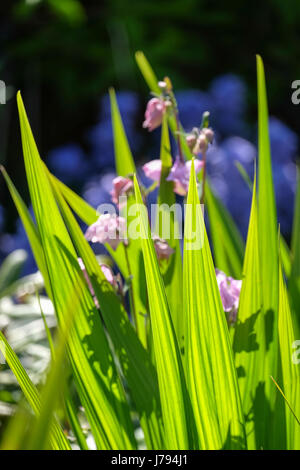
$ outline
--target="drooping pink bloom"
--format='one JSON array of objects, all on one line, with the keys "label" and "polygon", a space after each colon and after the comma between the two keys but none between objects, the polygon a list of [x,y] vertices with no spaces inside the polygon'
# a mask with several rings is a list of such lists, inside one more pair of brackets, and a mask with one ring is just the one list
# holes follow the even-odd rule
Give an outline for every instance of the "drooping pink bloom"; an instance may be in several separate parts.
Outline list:
[{"label": "drooping pink bloom", "polygon": [[106,279],[113,287],[117,289],[118,288],[118,284],[117,279],[112,270],[110,267],[104,264],[100,264],[101,269]]},{"label": "drooping pink bloom", "polygon": [[121,241],[125,241],[126,223],[125,219],[115,214],[110,214],[101,214],[97,221],[88,228],[85,234],[86,239],[94,243],[101,243],[103,244],[107,243],[115,250]]},{"label": "drooping pink bloom", "polygon": [[113,189],[111,192],[112,202],[118,205],[119,201],[119,197],[128,194],[128,192],[132,190],[133,188],[133,182],[131,179],[122,177],[123,176],[119,176],[113,179]]},{"label": "drooping pink bloom", "polygon": [[156,159],[144,164],[142,168],[147,178],[151,179],[158,182],[160,181],[161,172],[162,164],[160,159]]},{"label": "drooping pink bloom", "polygon": [[[108,266],[104,264],[100,264],[101,269],[106,279],[111,285],[115,287],[117,285],[112,269]],[[84,264],[82,258],[78,258],[78,262],[81,269],[87,282],[90,292],[94,297],[95,293]]]},{"label": "drooping pink bloom", "polygon": [[[115,276],[111,268],[108,266],[104,264],[100,264],[101,269],[107,281],[117,290],[119,289],[119,284],[118,279],[119,275]],[[86,281],[91,294],[93,296],[94,302],[97,308],[99,308],[99,304],[98,299],[97,299],[91,282],[87,272],[84,264],[82,258],[78,258],[78,262],[83,274]]]},{"label": "drooping pink bloom", "polygon": [[[190,175],[191,170],[192,160],[186,161],[188,162],[183,162],[177,157],[173,165],[167,178],[167,181],[174,181],[175,185],[174,186],[174,192],[180,195],[185,196],[188,191]],[[194,159],[194,166],[197,175],[203,166],[203,162],[197,159]]]},{"label": "drooping pink bloom", "polygon": [[240,291],[241,291],[242,281],[240,280],[236,280],[231,277],[227,277],[225,273],[220,270],[216,269],[216,276],[221,298],[224,311],[228,313],[228,319],[229,323],[234,323],[236,320],[239,303]]},{"label": "drooping pink bloom", "polygon": [[170,255],[174,253],[174,251],[164,239],[162,239],[156,235],[153,235],[152,238],[153,240],[156,253],[159,260],[165,259],[169,259]]},{"label": "drooping pink bloom", "polygon": [[145,113],[145,120],[143,123],[143,128],[147,128],[149,131],[153,131],[153,130],[161,125],[163,116],[167,108],[170,103],[160,98],[155,97],[148,102],[147,107]]}]

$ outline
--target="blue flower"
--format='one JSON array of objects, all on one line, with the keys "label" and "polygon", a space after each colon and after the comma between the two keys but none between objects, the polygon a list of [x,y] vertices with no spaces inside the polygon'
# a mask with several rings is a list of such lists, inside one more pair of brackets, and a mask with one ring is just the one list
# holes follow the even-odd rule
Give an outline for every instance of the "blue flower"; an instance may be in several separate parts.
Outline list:
[{"label": "blue flower", "polygon": [[[21,277],[27,275],[37,271],[37,267],[26,233],[20,218],[19,220],[18,218],[16,226],[16,233],[14,234],[5,233],[0,236],[0,254],[2,259],[9,255],[13,251],[17,249],[23,249],[27,252],[28,256],[21,273]],[[32,217],[33,217],[33,212],[32,207],[29,210]]]},{"label": "blue flower", "polygon": [[[99,113],[100,121],[88,133],[87,137],[91,147],[94,168],[95,166],[98,171],[108,167],[114,167],[114,148],[112,127],[109,96],[107,93],[101,100],[101,112]],[[117,99],[120,111],[131,150],[135,153],[138,149],[141,141],[141,134],[137,133],[135,126],[138,108],[138,98],[136,94],[132,92],[121,92],[117,94]]]},{"label": "blue flower", "polygon": [[273,177],[275,192],[278,217],[281,232],[288,237],[291,233],[293,218],[294,201],[296,188],[296,176],[297,172],[296,165],[292,162],[282,165],[275,164],[273,167]]},{"label": "blue flower", "polygon": [[223,141],[219,147],[215,146],[208,152],[208,174],[213,187],[225,205],[226,205],[234,219],[240,228],[243,235],[246,236],[251,204],[251,193],[246,183],[237,168],[235,162],[237,161],[241,163],[250,177],[253,177],[253,163],[256,156],[256,148],[252,143],[241,137],[235,136],[230,137]]},{"label": "blue flower", "polygon": [[298,146],[298,137],[293,131],[277,118],[271,117],[269,120],[269,131],[271,146],[272,158],[273,162],[284,163],[290,162],[291,160],[295,160],[297,154]]},{"label": "blue flower", "polygon": [[61,179],[68,184],[72,182],[81,181],[88,175],[89,166],[85,155],[81,148],[75,144],[69,144],[64,146],[57,148],[49,152],[48,157],[48,163],[50,168],[59,179]]},{"label": "blue flower", "polygon": [[212,100],[208,93],[198,90],[188,90],[184,91],[180,91],[176,93],[176,97],[178,105],[180,120],[186,131],[192,130],[191,129],[196,126],[200,126],[202,120],[202,116],[203,112],[208,111],[213,112],[213,105]]},{"label": "blue flower", "polygon": [[213,109],[211,122],[212,126],[224,135],[247,135],[247,128],[244,119],[244,115],[246,108],[246,86],[242,79],[237,76],[232,74],[224,75],[217,78],[211,83],[210,92],[213,103]]},{"label": "blue flower", "polygon": [[[139,109],[139,100],[137,94],[133,92],[129,91],[122,91],[116,93],[117,100],[121,115],[126,116],[126,120],[135,120]],[[99,117],[102,121],[102,119],[110,119],[111,114],[110,109],[110,101],[109,94],[107,94],[102,97],[100,104],[100,110]]]},{"label": "blue flower", "polygon": [[88,133],[88,138],[91,148],[93,163],[97,170],[108,167],[114,167],[114,149],[113,142],[112,125],[110,120],[106,120],[99,123],[92,128]]},{"label": "blue flower", "polygon": [[82,192],[82,197],[91,205],[96,209],[100,204],[111,203],[111,197],[110,192],[113,188],[113,184],[112,182],[116,175],[114,172],[108,172],[103,175],[99,175],[92,178],[84,185]]}]

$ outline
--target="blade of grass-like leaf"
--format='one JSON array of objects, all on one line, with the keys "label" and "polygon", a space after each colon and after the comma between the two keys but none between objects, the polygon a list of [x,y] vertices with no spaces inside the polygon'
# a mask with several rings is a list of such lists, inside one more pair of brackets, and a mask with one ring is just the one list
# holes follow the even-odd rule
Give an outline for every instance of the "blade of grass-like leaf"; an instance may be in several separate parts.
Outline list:
[{"label": "blade of grass-like leaf", "polygon": [[[51,284],[55,309],[60,325],[65,321],[64,315],[66,307],[72,297],[79,300],[74,327],[69,342],[69,355],[81,400],[92,428],[93,434],[98,447],[104,449],[129,449],[135,446],[132,426],[127,405],[124,394],[98,313],[77,261],[77,256],[56,204],[51,187],[38,153],[20,94],[18,94],[18,101],[25,166],[33,206]],[[93,355],[91,361],[91,351]]]},{"label": "blade of grass-like leaf", "polygon": [[[68,390],[66,386],[63,394],[65,397],[65,409],[72,429],[79,445],[81,450],[89,450],[77,416],[77,412],[69,390]],[[38,292],[36,292],[43,321],[51,354],[52,362],[52,367],[56,369],[55,359],[56,355],[55,348],[53,342],[51,333],[41,306],[40,299]],[[50,404],[46,396],[41,398],[43,403],[43,398],[46,404],[47,410],[43,413],[49,413]],[[35,434],[39,437],[43,435],[42,431],[39,427]],[[55,389],[51,393],[51,401],[53,398],[52,394],[57,394],[57,386],[54,381]],[[61,356],[61,365],[59,361],[60,368],[65,359]],[[59,383],[61,383],[61,377],[57,376],[59,377]],[[53,408],[54,410],[55,401],[53,404]],[[63,351],[60,351],[61,355]],[[40,427],[42,425],[39,423]],[[37,444],[32,444],[35,446]],[[47,380],[50,382],[50,379]]]},{"label": "blade of grass-like leaf", "polygon": [[60,207],[63,216],[69,229],[74,244],[83,261],[88,275],[99,302],[101,312],[115,350],[118,357],[131,394],[141,420],[141,424],[145,434],[147,448],[163,449],[163,442],[161,424],[161,413],[156,371],[147,352],[142,345],[131,324],[120,300],[116,295],[111,285],[107,282],[90,246],[83,235],[67,204],[64,200],[59,190],[56,180],[49,172],[49,176],[54,188],[55,195]]},{"label": "blade of grass-like leaf", "polygon": [[1,293],[9,288],[20,276],[22,269],[27,258],[27,254],[25,250],[20,249],[14,251],[7,256],[2,263],[0,269],[0,291]]},{"label": "blade of grass-like leaf", "polygon": [[111,107],[111,113],[113,130],[114,138],[114,144],[115,158],[117,174],[124,177],[130,174],[135,173],[135,166],[130,148],[127,139],[118,106],[115,92],[112,87],[109,91]]},{"label": "blade of grass-like leaf", "polygon": [[243,179],[246,184],[252,193],[252,182],[245,168],[240,161],[236,160],[234,163],[236,167]]},{"label": "blade of grass-like leaf", "polygon": [[[269,403],[271,415],[273,413],[275,404],[276,396],[274,387],[269,379],[270,375],[276,376],[279,363],[278,359],[278,288],[279,284],[278,275],[277,221],[271,161],[269,133],[268,126],[268,111],[264,69],[261,57],[257,56],[258,111],[258,143],[259,157],[258,164],[258,212],[259,236],[261,263],[261,276],[263,299],[263,305],[266,325],[266,329],[265,384],[265,393]],[[272,446],[273,435],[266,426],[266,436]],[[271,418],[266,416],[265,422],[268,423]]]},{"label": "blade of grass-like leaf", "polygon": [[285,274],[287,278],[289,278],[291,274],[291,268],[292,270],[291,261],[291,254],[287,243],[282,235],[280,237],[280,254],[284,271]]},{"label": "blade of grass-like leaf", "polygon": [[213,192],[209,184],[207,182],[205,191],[207,207],[208,211],[211,235],[213,243],[214,257],[216,266],[227,274],[237,279],[241,279],[244,250],[244,242],[230,214]]},{"label": "blade of grass-like leaf", "polygon": [[4,177],[8,187],[9,191],[17,209],[18,213],[20,217],[29,241],[38,267],[43,276],[46,289],[50,298],[52,297],[50,283],[46,266],[46,263],[44,255],[41,244],[40,236],[28,210],[24,202],[21,197],[4,168],[5,167],[0,166],[0,169]]},{"label": "blade of grass-like leaf", "polygon": [[78,307],[78,299],[72,297],[71,302],[66,307],[64,315],[64,322],[58,327],[58,339],[56,348],[54,350],[51,338],[50,343],[52,346],[52,359],[46,382],[41,392],[41,406],[39,416],[32,427],[27,449],[35,449],[42,450],[46,448],[49,432],[49,424],[51,417],[55,412],[60,396],[65,395],[67,372],[68,374],[67,353],[67,348],[69,337],[73,329],[74,317]]},{"label": "blade of grass-like leaf", "polygon": [[[39,417],[41,408],[41,402],[39,394],[35,386],[31,381],[29,377],[18,358],[10,346],[2,332],[0,330],[0,350],[5,358],[8,365],[14,374],[27,400],[35,414]],[[50,421],[48,423],[50,435],[49,436],[50,443],[52,448],[58,450],[70,450],[71,448],[67,439],[66,438],[59,425],[51,416]]]},{"label": "blade of grass-like leaf", "polygon": [[27,407],[27,403],[23,403],[27,399],[25,398],[18,403],[18,407],[14,415],[10,419],[6,427],[1,439],[0,444],[0,451],[11,450],[24,450],[26,447],[29,432],[32,424],[36,418]]},{"label": "blade of grass-like leaf", "polygon": [[186,449],[190,448],[189,431],[188,424],[190,428],[192,424],[187,422],[187,400],[184,375],[180,354],[172,321],[165,291],[152,239],[145,206],[144,206],[136,177],[134,177],[134,183],[140,228],[141,238],[141,242],[145,264],[151,323],[153,338],[153,344],[156,362],[165,434],[165,443],[167,449]]},{"label": "blade of grass-like leaf", "polygon": [[290,310],[288,295],[282,272],[281,265],[279,268],[279,312],[278,327],[281,363],[284,395],[286,398],[288,406],[293,410],[292,414],[288,409],[286,415],[287,437],[287,448],[290,450],[300,450],[300,424],[293,415],[293,412],[299,419],[300,415],[300,365],[293,361],[293,348],[295,341],[300,339],[299,329],[295,328],[296,324],[292,317],[294,312]]},{"label": "blade of grass-like leaf", "polygon": [[248,448],[253,449],[265,448],[265,424],[262,419],[264,415],[264,407],[268,406],[263,393],[264,384],[264,359],[266,350],[264,314],[262,308],[262,299],[259,246],[257,205],[256,194],[256,176],[253,187],[252,201],[245,255],[238,315],[238,321],[236,326],[233,347],[235,354],[235,361],[239,379],[239,386],[245,419]]},{"label": "blade of grass-like leaf", "polygon": [[81,450],[89,450],[84,433],[83,432],[80,422],[78,418],[77,411],[75,404],[70,393],[68,391],[67,394],[67,398],[65,404],[67,416],[74,434],[76,438],[78,444]]},{"label": "blade of grass-like leaf", "polygon": [[298,167],[297,174],[297,188],[295,200],[294,215],[293,227],[292,238],[292,256],[293,260],[292,269],[292,275],[295,277],[300,277],[300,170]]},{"label": "blade of grass-like leaf", "polygon": [[[283,392],[283,391],[273,377],[271,375],[271,378],[273,382],[277,388],[279,392],[280,392],[286,403],[294,418],[300,427],[300,421],[295,413],[293,409]],[[295,449],[298,450],[300,449]]]},{"label": "blade of grass-like leaf", "polygon": [[[295,320],[299,329],[300,327],[300,315],[299,311],[300,299],[300,170],[298,167],[297,176],[297,190],[295,200],[294,214],[293,227],[291,247],[292,255],[292,264],[291,275],[289,281],[288,287],[291,300],[291,306],[296,315],[295,316]],[[284,259],[282,261],[284,264]]]},{"label": "blade of grass-like leaf", "polygon": [[170,145],[168,125],[166,117],[164,117],[162,125],[161,138],[160,158],[162,163],[162,168],[157,201],[156,228],[156,234],[160,237],[167,240],[168,243],[174,251],[169,260],[162,261],[160,266],[163,277],[166,293],[177,337],[180,347],[182,346],[183,334],[183,326],[182,297],[177,295],[181,291],[182,281],[182,262],[180,245],[179,240],[179,223],[176,210],[176,201],[175,194],[173,190],[173,182],[165,181],[172,165],[171,149]]},{"label": "blade of grass-like leaf", "polygon": [[[48,278],[48,274],[46,269],[44,256],[41,245],[40,238],[35,225],[32,220],[29,212],[18,192],[14,186],[8,175],[2,166],[1,170],[7,183],[8,188],[15,203],[21,219],[25,227],[28,238],[36,260],[42,274],[47,285],[46,290],[51,298],[51,293],[50,284]],[[46,321],[41,308],[41,314],[44,322],[47,335],[51,352],[54,358],[53,352],[54,350],[52,341],[51,334],[47,325]],[[78,433],[74,432],[78,440]],[[72,421],[72,428],[74,424],[74,418]],[[38,292],[37,294],[39,299]]]},{"label": "blade of grass-like leaf", "polygon": [[155,93],[160,93],[160,89],[158,85],[158,81],[156,76],[151,66],[142,51],[137,51],[135,54],[136,61],[148,86],[151,91]]},{"label": "blade of grass-like leaf", "polygon": [[46,318],[44,314],[41,306],[40,297],[38,292],[36,292],[36,294],[38,301],[39,306],[41,314],[45,329],[46,333],[47,339],[49,346],[52,360],[54,360],[55,356],[55,351],[53,342],[50,330],[47,323]]},{"label": "blade of grass-like leaf", "polygon": [[99,214],[96,210],[66,185],[53,175],[60,190],[76,214],[80,217],[82,221],[88,225],[91,225],[98,220]]},{"label": "blade of grass-like leaf", "polygon": [[184,302],[187,312],[185,336],[185,353],[187,384],[196,421],[200,447],[206,449],[218,449],[223,447],[234,448],[245,448],[245,442],[242,409],[228,328],[219,292],[214,268],[197,189],[195,171],[193,162],[191,172],[186,211],[184,243]]}]

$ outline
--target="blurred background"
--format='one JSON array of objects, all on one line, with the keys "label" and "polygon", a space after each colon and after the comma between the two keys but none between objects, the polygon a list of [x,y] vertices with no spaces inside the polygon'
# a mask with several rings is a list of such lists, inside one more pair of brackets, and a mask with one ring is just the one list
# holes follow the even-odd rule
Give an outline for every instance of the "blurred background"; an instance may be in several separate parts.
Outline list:
[{"label": "blurred background", "polygon": [[[144,51],[159,78],[170,75],[177,95],[181,120],[187,131],[200,124],[203,111],[209,110],[216,138],[210,151],[208,173],[215,190],[229,209],[245,237],[250,207],[250,192],[236,167],[236,161],[240,162],[251,177],[256,154],[257,122],[255,53],[261,54],[265,64],[268,91],[274,180],[281,228],[288,241],[290,236],[298,154],[298,128],[300,107],[291,103],[291,83],[300,77],[300,2],[274,0],[243,2],[232,0],[225,2],[209,0],[116,0],[112,1],[82,0],[17,0],[0,5],[0,79],[5,81],[7,88],[7,103],[0,106],[0,163],[4,165],[25,200],[29,201],[25,178],[15,96],[17,89],[21,90],[41,156],[56,175],[74,189],[95,207],[110,199],[109,193],[114,172],[112,135],[107,88],[115,86],[121,112],[136,161],[141,163],[159,156],[159,131],[151,134],[142,129],[143,116],[149,92],[135,63],[134,54],[136,50]],[[0,260],[15,249],[29,249],[25,234],[2,178],[0,182]],[[35,264],[30,255],[24,269],[24,275],[35,270]]]}]

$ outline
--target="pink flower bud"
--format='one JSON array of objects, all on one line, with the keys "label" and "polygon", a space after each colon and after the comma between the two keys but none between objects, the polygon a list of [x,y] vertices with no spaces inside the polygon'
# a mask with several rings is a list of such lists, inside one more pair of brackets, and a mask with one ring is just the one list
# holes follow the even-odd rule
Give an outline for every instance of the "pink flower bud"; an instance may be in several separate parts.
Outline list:
[{"label": "pink flower bud", "polygon": [[237,314],[239,302],[240,293],[242,284],[242,280],[236,280],[231,277],[227,277],[225,273],[217,269],[216,270],[216,276],[221,298],[224,311],[228,313],[228,322],[232,323],[236,321]]},{"label": "pink flower bud", "polygon": [[166,110],[166,104],[163,99],[157,98],[153,98],[148,102],[145,114],[145,121],[143,122],[143,126],[144,128],[148,128],[149,131],[153,131],[153,130],[161,125],[163,116]]},{"label": "pink flower bud", "polygon": [[[104,264],[100,264],[101,269],[106,279],[115,289],[117,292],[119,289],[119,284],[118,280],[119,274],[115,277],[112,269],[108,266]],[[78,257],[78,262],[83,274],[86,281],[91,294],[93,296],[94,302],[97,308],[99,308],[99,304],[98,299],[97,299],[91,282],[82,259]]]},{"label": "pink flower bud", "polygon": [[116,280],[113,272],[111,268],[108,266],[104,264],[101,264],[100,266],[103,273],[106,279],[113,287],[117,288],[118,286],[118,284]]},{"label": "pink flower bud", "polygon": [[120,217],[115,214],[101,214],[98,220],[87,229],[85,236],[87,240],[93,243],[99,243],[103,244],[107,243],[115,250],[121,241],[125,241],[126,222],[124,218]]},{"label": "pink flower bud", "polygon": [[161,171],[162,166],[161,161],[162,160],[157,159],[149,162],[145,164],[142,168],[147,178],[151,179],[158,182],[160,181]]},{"label": "pink flower bud", "polygon": [[189,134],[186,136],[186,140],[188,147],[189,145],[190,150],[194,150],[193,149],[196,143],[196,139],[197,139],[195,134],[191,133],[193,134]]},{"label": "pink flower bud", "polygon": [[154,245],[157,256],[159,260],[165,259],[169,259],[170,255],[174,253],[174,250],[170,247],[166,241],[155,235],[153,237]]},{"label": "pink flower bud", "polygon": [[123,196],[127,194],[133,189],[133,183],[131,179],[119,176],[113,179],[113,189],[111,192],[112,202],[118,205],[120,195],[121,196]]},{"label": "pink flower bud", "polygon": [[201,133],[198,138],[195,146],[193,150],[193,152],[196,156],[197,155],[206,151],[208,145],[207,140],[204,134],[202,133]]},{"label": "pink flower bud", "polygon": [[204,128],[200,130],[196,128],[194,128],[191,134],[188,134],[186,138],[187,143],[193,154],[196,156],[200,153],[202,153],[202,154],[207,151],[208,145],[212,143],[214,137],[214,133],[211,128]]},{"label": "pink flower bud", "polygon": [[202,131],[206,138],[208,142],[208,143],[212,143],[214,137],[214,133],[212,129],[210,128],[204,128]]}]

